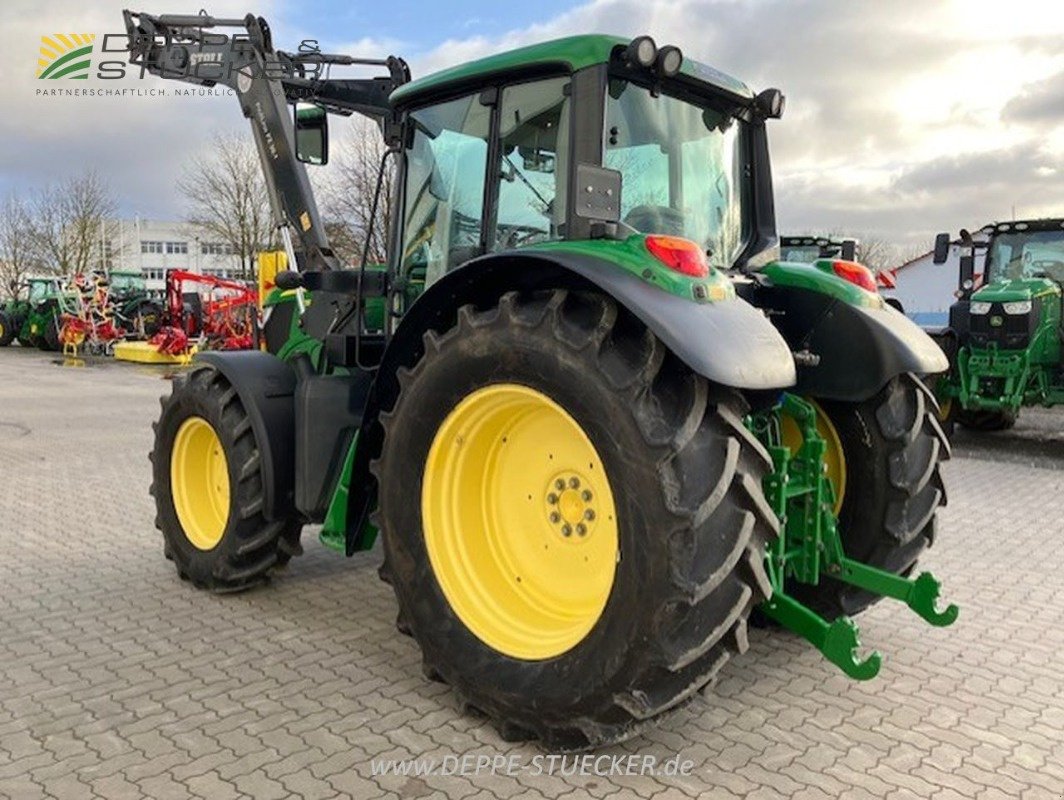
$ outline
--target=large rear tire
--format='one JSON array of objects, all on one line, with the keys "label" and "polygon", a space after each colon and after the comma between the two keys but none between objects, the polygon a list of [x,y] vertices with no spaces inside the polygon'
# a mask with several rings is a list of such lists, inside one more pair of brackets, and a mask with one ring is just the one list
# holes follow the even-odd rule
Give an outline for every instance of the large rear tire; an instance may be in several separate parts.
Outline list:
[{"label": "large rear tire", "polygon": [[264,516],[264,478],[259,446],[248,416],[236,391],[220,372],[205,365],[174,379],[172,395],[163,399],[160,419],[154,424],[155,444],[151,456],[154,476],[151,491],[157,506],[156,526],[163,534],[165,555],[173,561],[180,577],[202,588],[224,593],[247,589],[265,580],[271,571],[301,552],[299,537],[302,524],[299,520],[267,520]]},{"label": "large rear tire", "polygon": [[[821,401],[817,412],[826,416],[836,442],[828,437],[829,462],[832,448],[841,448],[845,481],[838,516],[839,531],[846,556],[904,576],[913,571],[922,552],[934,542],[938,507],[946,504],[946,495],[940,472],[940,463],[950,457],[950,445],[938,421],[938,408],[932,394],[915,376],[905,375],[892,379],[874,398],[858,403]],[[881,598],[824,576],[816,587],[797,583],[791,588],[795,596],[829,619],[843,614],[854,615]]]},{"label": "large rear tire", "polygon": [[730,656],[747,648],[747,615],[771,593],[764,567],[765,544],[778,535],[778,521],[763,498],[760,482],[771,466],[767,454],[742,424],[746,404],[736,391],[711,384],[685,367],[653,334],[611,300],[600,295],[557,291],[507,296],[490,309],[461,308],[454,328],[424,335],[425,352],[411,370],[399,370],[400,394],[390,412],[381,416],[386,436],[374,470],[380,485],[379,519],[386,553],[381,576],[393,585],[400,609],[399,626],[413,635],[422,649],[426,674],[450,682],[464,702],[487,715],[504,739],[538,738],[554,749],[582,749],[622,740],[707,686]]}]

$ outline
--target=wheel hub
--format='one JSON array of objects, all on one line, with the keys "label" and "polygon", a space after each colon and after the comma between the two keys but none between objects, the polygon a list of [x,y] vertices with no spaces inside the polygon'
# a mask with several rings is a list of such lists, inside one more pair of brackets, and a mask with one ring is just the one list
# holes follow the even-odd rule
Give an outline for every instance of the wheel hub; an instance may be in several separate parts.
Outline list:
[{"label": "wheel hub", "polygon": [[563,538],[586,537],[592,534],[598,516],[595,503],[595,493],[589,488],[590,482],[578,472],[560,473],[551,480],[545,495],[545,506],[548,522]]}]

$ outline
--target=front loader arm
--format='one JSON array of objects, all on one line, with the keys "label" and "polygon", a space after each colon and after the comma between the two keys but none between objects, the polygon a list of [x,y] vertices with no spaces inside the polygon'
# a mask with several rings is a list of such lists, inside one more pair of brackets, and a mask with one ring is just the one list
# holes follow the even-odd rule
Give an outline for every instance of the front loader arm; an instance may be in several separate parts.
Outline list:
[{"label": "front loader arm", "polygon": [[[305,49],[296,54],[273,50],[270,27],[264,19],[250,14],[241,19],[216,18],[205,15],[152,15],[123,11],[129,40],[130,62],[157,76],[203,86],[224,85],[234,90],[245,117],[250,120],[276,226],[281,232],[290,260],[302,270],[333,270],[342,267],[328,241],[305,167],[296,157],[295,136],[288,105],[297,102],[316,103],[328,112],[346,115],[361,113],[377,121],[388,139],[398,140],[398,124],[387,100],[392,91],[411,77],[401,58],[363,59]],[[363,79],[331,79],[322,75],[332,65],[386,66],[389,76]],[[291,245],[292,230],[298,239],[301,251],[297,256]],[[214,32],[219,28],[237,28],[240,32],[230,35]]]}]

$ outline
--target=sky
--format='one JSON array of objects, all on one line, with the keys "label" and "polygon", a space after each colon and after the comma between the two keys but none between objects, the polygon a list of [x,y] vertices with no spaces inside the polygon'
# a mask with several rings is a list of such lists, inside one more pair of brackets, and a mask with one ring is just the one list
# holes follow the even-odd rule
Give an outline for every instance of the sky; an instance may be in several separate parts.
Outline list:
[{"label": "sky", "polygon": [[[630,36],[646,33],[747,82],[755,91],[775,85],[788,97],[784,119],[769,123],[780,232],[831,231],[877,237],[912,248],[930,244],[935,233],[1012,217],[1064,216],[1064,3],[1059,0],[642,0],[502,2],[483,0],[371,3],[304,0],[214,0],[207,8],[214,15],[242,15],[251,9],[270,20],[276,46],[293,48],[302,38],[318,38],[324,49],[368,56],[402,54],[417,75],[516,46],[577,33],[599,32]],[[42,88],[174,88],[177,84],[157,79],[37,81],[35,71],[40,35],[60,32],[120,33],[122,3],[111,0],[4,0],[0,9],[0,193],[23,193],[91,166],[108,179],[125,215],[181,219],[183,205],[175,186],[183,169],[216,131],[246,130],[235,97],[50,97],[36,94]],[[184,5],[156,0],[140,9],[155,13],[194,13],[209,0]]]}]

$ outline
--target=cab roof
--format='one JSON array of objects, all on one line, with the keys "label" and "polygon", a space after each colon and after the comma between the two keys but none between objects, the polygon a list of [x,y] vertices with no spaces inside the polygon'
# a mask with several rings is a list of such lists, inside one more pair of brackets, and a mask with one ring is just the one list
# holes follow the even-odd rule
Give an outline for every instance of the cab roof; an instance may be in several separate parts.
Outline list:
[{"label": "cab roof", "polygon": [[[503,74],[556,67],[572,72],[597,64],[608,62],[617,46],[626,47],[630,40],[619,37],[599,34],[586,34],[548,41],[504,52],[465,63],[422,77],[400,87],[390,95],[392,106],[404,106],[467,87],[473,88]],[[709,66],[685,57],[680,74],[711,87],[747,99],[754,97],[751,90],[742,82]]]}]

